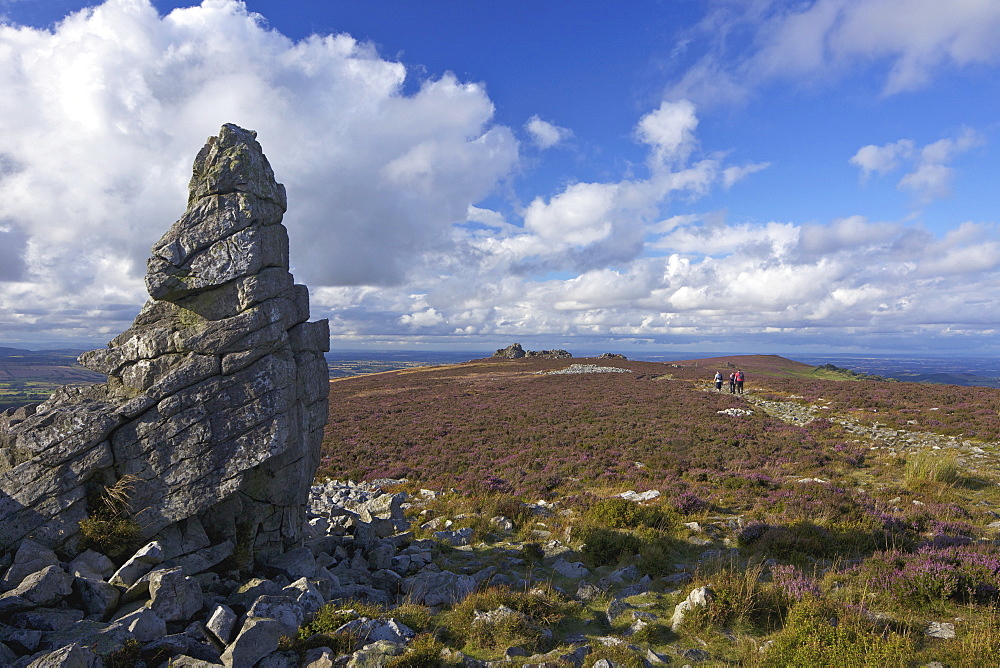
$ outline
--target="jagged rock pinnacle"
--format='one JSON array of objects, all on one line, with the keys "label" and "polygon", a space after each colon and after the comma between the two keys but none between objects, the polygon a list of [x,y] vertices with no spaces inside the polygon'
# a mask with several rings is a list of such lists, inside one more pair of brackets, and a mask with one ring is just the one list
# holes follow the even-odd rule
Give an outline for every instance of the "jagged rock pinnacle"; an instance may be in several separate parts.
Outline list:
[{"label": "jagged rock pinnacle", "polygon": [[0,528],[0,550],[29,536],[41,544],[72,552],[80,546],[79,521],[89,514],[93,490],[126,478],[134,481],[129,500],[144,537],[158,536],[180,522],[197,517],[214,543],[229,541],[248,558],[280,551],[299,539],[327,412],[328,373],[322,353],[329,348],[327,321],[309,322],[308,289],[295,283],[288,269],[288,236],[281,222],[286,206],[284,187],[278,183],[254,133],[227,123],[196,155],[186,211],[153,247],[145,281],[151,296],[131,327],[112,340],[107,348],[83,354],[81,364],[109,376],[106,385],[62,390],[35,410],[0,415],[0,516],[7,518]]}]

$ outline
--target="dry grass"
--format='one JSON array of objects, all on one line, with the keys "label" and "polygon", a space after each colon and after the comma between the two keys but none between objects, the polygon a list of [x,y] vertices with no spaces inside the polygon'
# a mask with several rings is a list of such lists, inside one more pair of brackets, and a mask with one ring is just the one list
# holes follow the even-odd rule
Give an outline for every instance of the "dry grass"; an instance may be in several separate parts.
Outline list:
[{"label": "dry grass", "polygon": [[946,485],[953,485],[959,482],[960,478],[959,464],[954,454],[933,450],[928,450],[906,456],[904,471],[904,481],[909,485],[917,486],[928,482]]}]

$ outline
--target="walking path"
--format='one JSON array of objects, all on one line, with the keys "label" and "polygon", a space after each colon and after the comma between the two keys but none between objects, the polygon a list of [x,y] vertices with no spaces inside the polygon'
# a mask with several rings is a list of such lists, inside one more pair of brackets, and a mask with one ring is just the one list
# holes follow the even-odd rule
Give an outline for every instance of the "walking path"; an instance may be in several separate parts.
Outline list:
[{"label": "walking path", "polygon": [[926,432],[891,428],[877,423],[869,424],[840,415],[827,415],[821,407],[805,405],[792,401],[771,401],[745,393],[744,398],[751,404],[769,415],[791,424],[804,425],[819,417],[826,417],[858,437],[853,442],[868,444],[873,449],[884,449],[895,452],[903,452],[918,449],[952,450],[956,456],[959,464],[971,472],[987,467],[994,474],[1000,471],[1000,449],[996,442],[986,443],[958,437]]}]

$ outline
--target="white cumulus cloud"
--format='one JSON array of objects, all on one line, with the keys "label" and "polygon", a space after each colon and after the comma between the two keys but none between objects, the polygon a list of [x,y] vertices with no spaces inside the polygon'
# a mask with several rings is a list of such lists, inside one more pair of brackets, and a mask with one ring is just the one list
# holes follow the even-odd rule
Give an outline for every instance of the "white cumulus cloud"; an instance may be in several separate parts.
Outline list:
[{"label": "white cumulus cloud", "polygon": [[948,196],[955,171],[949,164],[954,158],[984,143],[983,135],[969,127],[953,138],[945,138],[919,148],[911,139],[903,139],[883,145],[867,145],[858,150],[848,161],[861,169],[863,180],[873,173],[884,175],[900,168],[909,170],[898,181],[899,188],[912,191],[921,203]]},{"label": "white cumulus cloud", "polygon": [[539,116],[535,115],[530,118],[525,127],[535,144],[542,149],[546,149],[551,148],[563,142],[572,136],[572,132],[565,128],[553,124],[541,119]]},{"label": "white cumulus cloud", "polygon": [[206,138],[228,121],[256,130],[279,180],[286,184],[291,208],[286,215],[296,277],[314,286],[400,284],[408,274],[412,255],[447,242],[452,225],[518,163],[518,145],[509,128],[492,124],[493,104],[480,85],[460,82],[451,74],[423,82],[413,95],[402,92],[407,69],[347,35],[314,35],[296,42],[267,27],[266,22],[236,0],[210,0],[160,16],[147,0],[110,0],[72,15],[47,31],[0,24],[0,236],[7,241],[0,286],[0,317],[7,331],[38,323],[25,304],[48,303],[48,317],[65,323],[59,334],[87,333],[80,304],[101,308],[143,301],[142,277],[149,248],[183,210],[191,162]]},{"label": "white cumulus cloud", "polygon": [[682,100],[675,102],[665,101],[655,110],[645,115],[640,119],[637,129],[637,134],[640,140],[654,148],[651,157],[655,164],[682,162],[686,160],[695,147],[695,132],[698,122],[694,104],[687,100]]}]

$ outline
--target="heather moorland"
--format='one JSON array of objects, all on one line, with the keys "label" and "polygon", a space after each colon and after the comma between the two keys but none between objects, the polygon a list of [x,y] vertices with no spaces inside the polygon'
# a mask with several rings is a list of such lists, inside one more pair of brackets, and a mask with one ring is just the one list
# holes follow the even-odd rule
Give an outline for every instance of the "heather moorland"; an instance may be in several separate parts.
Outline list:
[{"label": "heather moorland", "polygon": [[[444,646],[483,661],[543,653],[556,665],[584,640],[590,644],[585,666],[605,658],[618,666],[662,662],[756,665],[989,665],[1000,653],[999,469],[1000,389],[880,381],[771,356],[741,356],[670,363],[607,360],[490,359],[347,378],[331,382],[330,410],[319,477],[373,481],[409,494],[408,512],[418,537],[438,539],[441,567],[468,573],[492,564],[496,574],[464,603],[451,608],[395,610],[410,620],[435,658]],[[747,375],[745,393],[716,392],[711,380],[717,370],[727,376],[738,367]],[[579,363],[615,368],[615,373],[557,373]],[[482,622],[482,610],[517,610],[501,623]]]}]

